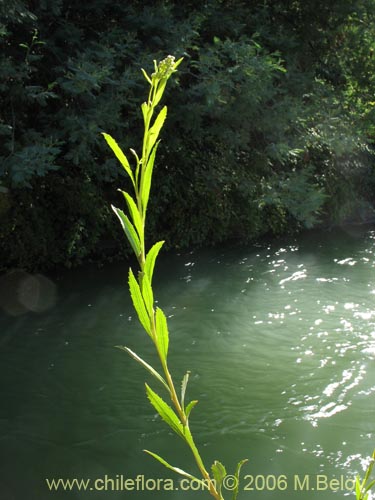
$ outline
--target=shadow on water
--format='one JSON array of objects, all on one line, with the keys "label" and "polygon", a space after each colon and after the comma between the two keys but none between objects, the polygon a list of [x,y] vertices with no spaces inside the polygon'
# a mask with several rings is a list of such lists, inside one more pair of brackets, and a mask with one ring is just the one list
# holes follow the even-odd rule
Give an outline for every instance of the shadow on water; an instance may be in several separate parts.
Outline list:
[{"label": "shadow on water", "polygon": [[[171,336],[171,366],[178,379],[188,369],[192,372],[188,397],[200,400],[192,416],[192,427],[208,464],[219,458],[232,470],[239,458],[249,458],[239,498],[262,494],[262,498],[318,498],[322,500],[345,495],[346,491],[312,490],[297,491],[294,477],[309,475],[312,482],[318,475],[351,478],[364,467],[363,459],[374,448],[375,334],[375,281],[374,230],[355,226],[337,232],[310,232],[293,241],[279,241],[250,248],[223,248],[162,257],[155,276],[156,296],[169,317]],[[174,488],[180,488],[178,479],[141,451],[146,448],[156,451],[173,464],[197,473],[182,444],[158,420],[144,395],[143,382],[148,377],[138,365],[113,346],[125,344],[154,363],[152,347],[138,325],[128,297],[126,283],[127,265],[112,265],[100,270],[89,267],[48,277],[17,272],[0,279],[0,378],[2,401],[0,409],[0,489],[8,500],[121,498],[140,495],[144,498],[200,498],[208,496],[199,491],[166,491],[49,491],[44,478],[113,478],[117,489],[124,478],[174,478]],[[258,483],[254,491],[250,475],[286,477],[287,487],[283,490]]]}]

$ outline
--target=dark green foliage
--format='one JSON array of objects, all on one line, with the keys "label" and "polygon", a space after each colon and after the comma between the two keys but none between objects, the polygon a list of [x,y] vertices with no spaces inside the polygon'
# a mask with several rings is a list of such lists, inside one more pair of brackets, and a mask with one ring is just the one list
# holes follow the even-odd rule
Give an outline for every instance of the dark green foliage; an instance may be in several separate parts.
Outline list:
[{"label": "dark green foliage", "polygon": [[0,220],[1,224],[0,239],[0,262],[6,262],[10,266],[17,266],[34,269],[61,264],[68,266],[79,264],[91,254],[94,255],[105,250],[106,240],[121,237],[120,231],[113,231],[105,221],[110,220],[109,208],[102,206],[103,193],[88,181],[79,182],[70,176],[48,175],[47,183],[43,178],[35,189],[11,190],[8,194],[8,202],[6,211],[2,213],[0,204]]},{"label": "dark green foliage", "polygon": [[152,72],[152,60],[160,60],[169,53],[185,57],[177,78],[171,84],[165,99],[173,103],[159,149],[151,205],[148,236],[153,240],[160,231],[182,247],[218,243],[232,238],[243,242],[267,233],[278,234],[323,222],[327,224],[366,220],[373,217],[375,116],[374,78],[375,72],[375,4],[370,0],[291,1],[267,0],[249,2],[233,0],[126,2],[114,0],[94,0],[88,3],[59,0],[27,1],[13,0],[0,4],[0,232],[2,267],[46,268],[58,264],[73,265],[89,258],[102,260],[123,253],[116,221],[107,208],[115,187],[129,184],[104,145],[100,132],[105,131],[115,136],[124,151],[141,140],[143,122],[138,112],[144,85],[140,67]]}]

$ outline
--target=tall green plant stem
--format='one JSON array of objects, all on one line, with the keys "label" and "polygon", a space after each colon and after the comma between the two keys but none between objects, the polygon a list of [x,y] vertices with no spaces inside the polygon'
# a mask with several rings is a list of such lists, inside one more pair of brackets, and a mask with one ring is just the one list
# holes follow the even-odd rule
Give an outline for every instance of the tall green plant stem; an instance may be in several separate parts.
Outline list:
[{"label": "tall green plant stem", "polygon": [[[184,428],[190,433],[188,419],[180,402],[176,392],[173,380],[168,368],[166,360],[165,362],[159,349],[157,348],[158,353],[165,377],[167,383],[170,390],[170,394],[171,400],[179,416]],[[190,447],[198,467],[204,479],[208,482],[211,495],[216,499],[221,500],[222,496],[218,493],[212,480],[204,465],[203,461],[195,444],[192,438]],[[155,314],[154,311],[152,319],[152,333],[155,339],[156,339]],[[155,342],[156,347],[157,345],[156,340]]]},{"label": "tall green plant stem", "polygon": [[[160,382],[169,393],[173,409],[146,384],[146,390],[149,400],[163,420],[184,440],[189,447],[210,494],[217,500],[223,500],[221,485],[226,473],[224,466],[219,462],[215,461],[212,467],[213,478],[207,470],[193,438],[189,425],[189,414],[198,401],[192,401],[185,406],[185,394],[189,377],[189,372],[184,376],[181,386],[181,396],[179,397],[171,374],[168,367],[169,334],[166,315],[159,307],[155,308],[152,279],[156,259],[164,241],[156,242],[146,253],[145,238],[146,216],[156,151],[159,143],[158,137],[167,115],[167,106],[162,107],[155,119],[156,109],[162,97],[168,79],[176,70],[182,59],[176,62],[171,55],[155,66],[155,70],[151,77],[142,69],[144,75],[150,86],[148,100],[141,105],[144,124],[144,129],[141,158],[131,149],[136,163],[133,170],[126,156],[111,136],[104,134],[105,139],[123,166],[133,185],[134,197],[127,192],[123,192],[128,207],[129,217],[120,209],[112,207],[119,219],[129,242],[138,260],[139,270],[137,279],[129,269],[129,288],[135,310],[142,325],[154,344],[156,349],[162,370],[161,374],[127,347],[122,347]],[[154,453],[145,450],[165,466],[186,477],[202,481],[176,467],[170,465],[162,458]],[[238,480],[240,469],[244,461],[237,465],[236,476]],[[233,493],[232,500],[236,500],[238,488]]]},{"label": "tall green plant stem", "polygon": [[[145,273],[145,257],[146,253],[144,233],[145,229],[147,204],[143,204],[141,194],[144,188],[144,169],[147,165],[151,152],[149,146],[150,126],[151,120],[155,110],[155,97],[161,82],[156,78],[151,80],[146,112],[143,112],[144,116],[144,131],[142,151],[142,157],[139,161],[137,157],[136,178],[136,185],[134,187],[138,210],[141,216],[142,221],[140,239],[140,254],[138,257],[138,261],[140,269],[139,284],[142,287],[142,279]],[[158,353],[159,357],[164,373],[170,392],[171,399],[183,424],[187,424],[186,416],[180,404],[174,385],[173,380],[168,368],[166,358],[162,357],[159,346],[158,347],[154,305],[152,303],[151,324],[151,335]],[[139,170],[141,172],[140,183],[139,180]],[[139,189],[136,188],[139,182]]]},{"label": "tall green plant stem", "polygon": [[[140,276],[139,281],[141,286],[143,277],[145,273],[145,257],[146,253],[145,246],[144,230],[146,221],[146,210],[147,206],[143,206],[142,202],[141,193],[143,189],[143,183],[144,175],[142,167],[147,166],[151,152],[149,146],[150,126],[153,115],[154,115],[156,98],[161,82],[156,80],[154,85],[151,80],[149,95],[147,103],[147,110],[144,114],[144,130],[142,152],[142,157],[138,164],[136,170],[137,174],[136,181],[139,181],[139,170],[141,170],[140,185],[139,189],[135,189],[135,194],[137,202],[137,206],[142,218],[142,229],[140,237],[141,251],[138,260],[140,268]],[[155,311],[153,306],[151,317],[151,335],[153,339],[170,393],[171,400],[181,421],[184,428],[190,432],[188,419],[177,395],[172,376],[169,370],[166,358],[164,358],[158,345],[157,338]],[[210,493],[218,500],[222,498],[216,490],[211,478],[204,465],[203,461],[193,440],[191,440],[193,445],[190,447],[198,467],[202,475],[210,484]]]}]

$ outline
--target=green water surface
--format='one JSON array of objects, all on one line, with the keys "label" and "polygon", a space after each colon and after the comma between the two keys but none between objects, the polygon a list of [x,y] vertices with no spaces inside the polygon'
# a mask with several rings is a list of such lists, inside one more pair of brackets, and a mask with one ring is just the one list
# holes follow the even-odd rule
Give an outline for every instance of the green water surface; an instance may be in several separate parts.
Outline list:
[{"label": "green water surface", "polygon": [[[337,499],[351,494],[342,483],[362,471],[375,445],[375,246],[375,232],[370,228],[354,228],[331,232],[313,232],[294,240],[247,248],[206,250],[180,254],[163,254],[155,275],[155,291],[158,303],[169,316],[171,371],[179,381],[187,369],[191,371],[188,399],[200,400],[192,414],[191,426],[208,468],[215,459],[221,460],[231,474],[238,459],[249,458],[248,464],[243,468],[239,499]],[[51,276],[7,275],[1,280],[0,355],[0,498],[5,500],[94,499],[106,500],[128,498],[193,499],[210,498],[206,492],[182,491],[178,477],[142,452],[146,448],[161,455],[171,463],[197,475],[197,470],[183,443],[161,422],[145,397],[144,380],[159,388],[136,363],[114,345],[126,345],[152,363],[157,364],[147,335],[142,332],[131,306],[126,285],[127,263],[98,270],[92,267]],[[143,480],[174,479],[174,491],[142,491],[140,479],[133,490],[121,490],[123,481],[143,476]],[[49,491],[46,479],[92,479],[87,491]],[[337,491],[325,486],[325,478],[340,481]],[[106,481],[107,491],[93,489],[95,479]],[[307,476],[311,482],[300,491],[299,485]]]}]

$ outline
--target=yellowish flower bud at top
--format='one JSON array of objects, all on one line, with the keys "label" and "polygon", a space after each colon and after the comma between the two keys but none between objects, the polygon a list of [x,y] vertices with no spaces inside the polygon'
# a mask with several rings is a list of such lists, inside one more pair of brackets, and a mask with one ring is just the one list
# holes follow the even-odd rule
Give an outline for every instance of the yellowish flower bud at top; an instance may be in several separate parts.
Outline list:
[{"label": "yellowish flower bud at top", "polygon": [[175,61],[175,57],[170,55],[164,59],[160,62],[157,68],[157,72],[153,73],[152,76],[153,80],[155,78],[162,80],[163,79],[168,79],[170,76],[174,71]]}]

